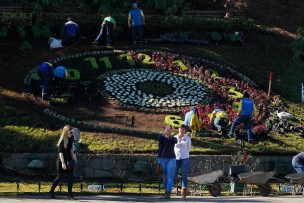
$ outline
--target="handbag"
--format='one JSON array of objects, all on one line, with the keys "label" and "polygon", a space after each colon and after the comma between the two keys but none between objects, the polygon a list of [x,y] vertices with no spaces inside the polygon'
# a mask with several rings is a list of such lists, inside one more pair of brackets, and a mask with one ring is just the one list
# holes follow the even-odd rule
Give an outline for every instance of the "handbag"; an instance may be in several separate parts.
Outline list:
[{"label": "handbag", "polygon": [[157,164],[156,169],[156,173],[159,175],[161,175],[163,171],[162,165],[161,164]]}]

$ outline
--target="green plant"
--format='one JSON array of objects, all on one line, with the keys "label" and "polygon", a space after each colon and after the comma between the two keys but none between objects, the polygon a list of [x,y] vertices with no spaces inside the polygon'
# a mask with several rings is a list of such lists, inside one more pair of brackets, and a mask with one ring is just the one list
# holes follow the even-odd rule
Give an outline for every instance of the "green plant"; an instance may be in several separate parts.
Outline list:
[{"label": "green plant", "polygon": [[6,38],[8,29],[8,27],[4,26],[2,26],[0,30],[0,38]]},{"label": "green plant", "polygon": [[179,34],[179,38],[184,39],[184,40],[189,39],[190,33],[191,32],[180,32]]},{"label": "green plant", "polygon": [[41,37],[45,38],[49,38],[51,35],[51,31],[49,26],[47,25],[33,25],[32,27],[32,31],[35,39],[40,39]]},{"label": "green plant", "polygon": [[212,32],[210,35],[211,40],[215,42],[217,42],[221,41],[223,37],[222,36],[220,33],[216,32]]},{"label": "green plant", "polygon": [[202,31],[200,30],[209,31],[225,32],[234,31],[250,31],[253,26],[253,22],[252,19],[238,18],[225,19],[223,18],[203,18],[188,16],[180,17],[182,16],[166,16],[168,17],[158,19],[154,19],[154,21],[159,29],[181,31],[185,30],[189,30]]},{"label": "green plant", "polygon": [[31,50],[33,49],[32,45],[27,41],[23,41],[21,44],[19,49],[22,51],[26,51]]},{"label": "green plant", "polygon": [[29,2],[34,11],[38,13],[41,12],[43,12],[47,10],[52,10],[60,6],[62,2],[62,0],[29,0]]},{"label": "green plant", "polygon": [[303,64],[304,64],[304,26],[301,27],[297,30],[298,38],[293,44],[294,52],[294,60],[299,62]]},{"label": "green plant", "polygon": [[25,31],[23,26],[18,26],[17,29],[18,33],[20,38],[24,39],[26,36],[26,31]]},{"label": "green plant", "polygon": [[227,35],[227,38],[230,42],[235,43],[239,42],[242,43],[244,42],[242,38],[241,38],[239,34],[231,33]]},{"label": "green plant", "polygon": [[77,3],[84,9],[88,12],[91,13],[111,14],[123,13],[121,11],[121,8],[130,8],[131,4],[132,3],[122,0],[110,0],[112,1],[104,0],[93,0],[95,1],[87,0],[78,0]]},{"label": "green plant", "polygon": [[155,12],[160,14],[173,15],[181,14],[185,9],[186,7],[186,1],[184,0],[149,0],[144,2],[143,3],[143,7],[146,8],[151,9]]}]

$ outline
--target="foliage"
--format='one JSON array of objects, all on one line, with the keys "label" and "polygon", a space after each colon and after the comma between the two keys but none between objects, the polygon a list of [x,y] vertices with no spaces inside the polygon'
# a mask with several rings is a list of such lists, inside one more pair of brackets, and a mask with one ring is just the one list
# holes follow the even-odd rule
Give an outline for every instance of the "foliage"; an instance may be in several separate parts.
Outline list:
[{"label": "foliage", "polygon": [[168,16],[159,21],[158,24],[161,28],[161,29],[168,30],[201,30],[216,31],[220,32],[225,31],[223,32],[232,31],[249,31],[252,29],[253,25],[253,19],[235,18],[226,19],[222,18],[203,18],[187,16],[183,17],[177,16]]},{"label": "foliage", "polygon": [[3,25],[0,29],[0,38],[6,38],[8,29],[8,27],[4,26]]},{"label": "foliage", "polygon": [[186,1],[184,0],[161,0],[163,1],[155,0],[148,0],[143,3],[143,7],[147,9],[151,9],[156,13],[170,15],[178,15],[182,13],[186,7]]},{"label": "foliage", "polygon": [[212,41],[217,42],[221,41],[223,38],[221,34],[217,32],[212,32],[210,35]]},{"label": "foliage", "polygon": [[59,7],[62,2],[62,0],[28,0],[29,5],[31,5],[31,6],[35,12],[43,12],[47,10],[52,10]]},{"label": "foliage", "polygon": [[[130,9],[131,7],[131,1],[119,0],[114,0],[110,1],[106,0],[96,0],[92,1],[86,0],[78,0],[77,3],[88,12],[93,13],[109,14],[113,14],[122,13],[121,9]],[[161,14],[172,15],[181,14],[186,7],[185,6],[185,0],[161,0],[163,1],[155,0],[147,0],[145,1],[140,1],[138,2],[139,6],[139,8],[146,9],[154,11],[154,13]]]},{"label": "foliage", "polygon": [[229,33],[226,37],[230,42],[234,43],[238,42],[243,43],[244,41],[240,36],[239,34],[231,33]]},{"label": "foliage", "polygon": [[45,38],[49,38],[51,36],[51,32],[49,26],[47,25],[32,25],[32,29],[33,35],[35,39],[40,39],[41,37]]},{"label": "foliage", "polygon": [[299,62],[303,64],[304,64],[304,26],[302,27],[300,27],[297,31],[299,37],[298,38],[293,44],[294,50],[294,60]]},{"label": "foliage", "polygon": [[32,45],[27,41],[23,41],[21,44],[19,49],[22,51],[28,51],[33,49]]},{"label": "foliage", "polygon": [[20,38],[24,39],[26,36],[26,31],[25,31],[23,26],[18,26],[17,29],[18,33]]},{"label": "foliage", "polygon": [[114,14],[121,13],[121,9],[119,8],[130,8],[131,4],[130,2],[122,0],[110,0],[112,1],[104,0],[92,0],[94,1],[88,0],[77,0],[77,3],[84,9],[88,12],[91,13],[110,14]]}]

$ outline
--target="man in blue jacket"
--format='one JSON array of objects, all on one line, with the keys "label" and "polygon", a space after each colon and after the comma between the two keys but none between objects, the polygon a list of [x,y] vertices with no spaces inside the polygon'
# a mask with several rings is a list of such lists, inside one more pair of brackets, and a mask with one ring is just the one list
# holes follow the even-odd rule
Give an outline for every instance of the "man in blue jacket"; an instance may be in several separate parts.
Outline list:
[{"label": "man in blue jacket", "polygon": [[254,115],[255,117],[256,111],[256,109],[253,100],[252,101],[249,97],[249,95],[246,91],[243,95],[243,99],[240,102],[239,110],[238,112],[238,116],[233,123],[231,127],[230,131],[228,135],[229,137],[233,137],[235,132],[236,127],[242,123],[244,123],[247,134],[248,142],[251,143],[253,142],[253,138],[251,126],[251,120]]},{"label": "man in blue jacket", "polygon": [[79,26],[69,18],[68,17],[68,22],[66,22],[63,28],[62,44],[64,45],[68,45],[73,43],[77,41],[79,37]]},{"label": "man in blue jacket", "polygon": [[131,29],[132,34],[133,42],[134,45],[138,43],[143,43],[143,27],[145,24],[145,19],[143,11],[137,7],[137,3],[133,3],[132,8],[129,13],[128,16],[128,25]]}]

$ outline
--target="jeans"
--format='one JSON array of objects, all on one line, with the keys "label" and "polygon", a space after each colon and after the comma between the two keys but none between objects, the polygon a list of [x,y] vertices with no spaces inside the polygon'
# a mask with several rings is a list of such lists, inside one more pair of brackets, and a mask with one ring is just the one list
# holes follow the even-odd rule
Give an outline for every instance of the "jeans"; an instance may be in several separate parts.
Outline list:
[{"label": "jeans", "polygon": [[292,166],[293,166],[297,173],[304,173],[304,164],[297,159],[293,158],[292,162]]},{"label": "jeans", "polygon": [[247,135],[248,141],[252,141],[253,139],[251,127],[251,116],[238,116],[234,122],[233,123],[230,130],[229,135],[231,138],[234,135],[236,127],[242,123],[244,123],[246,131],[247,131]]},{"label": "jeans", "polygon": [[219,130],[226,130],[227,126],[227,122],[226,119],[222,118],[215,118],[214,121],[214,126]]},{"label": "jeans", "polygon": [[111,41],[111,35],[113,31],[114,27],[114,24],[110,22],[106,22],[102,27],[99,34],[95,40],[96,42],[101,43],[110,43]]},{"label": "jeans", "polygon": [[132,34],[133,42],[139,41],[143,41],[143,30],[142,26],[132,26],[131,29]]},{"label": "jeans", "polygon": [[159,161],[161,161],[161,163],[163,171],[163,180],[164,188],[166,193],[171,193],[174,181],[175,172],[176,164],[176,159],[174,158],[163,158]]},{"label": "jeans", "polygon": [[63,171],[64,170],[60,168],[62,167],[58,165],[62,163],[60,162],[58,162],[57,165],[57,176],[54,181],[51,188],[50,192],[53,193],[54,193],[55,189],[62,178],[63,178],[64,174],[68,175],[67,176],[68,190],[68,195],[71,196],[72,196],[72,192],[73,178],[73,170],[69,170]]},{"label": "jeans", "polygon": [[188,186],[188,176],[189,166],[190,162],[188,157],[187,159],[184,159],[176,160],[176,177],[178,174],[179,170],[181,170],[182,180],[182,188],[187,188]]},{"label": "jeans", "polygon": [[46,98],[47,94],[47,89],[48,85],[49,77],[48,73],[44,72],[38,72],[39,75],[41,79],[42,85],[42,89],[41,98],[44,99]]}]

